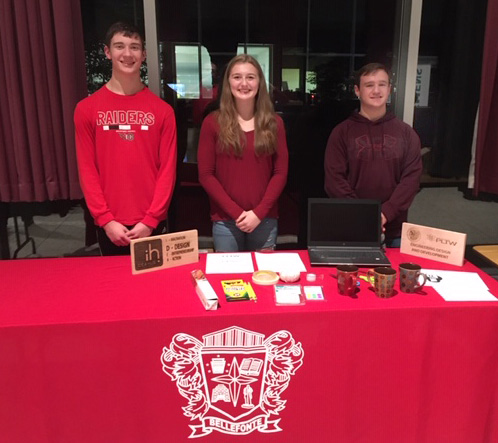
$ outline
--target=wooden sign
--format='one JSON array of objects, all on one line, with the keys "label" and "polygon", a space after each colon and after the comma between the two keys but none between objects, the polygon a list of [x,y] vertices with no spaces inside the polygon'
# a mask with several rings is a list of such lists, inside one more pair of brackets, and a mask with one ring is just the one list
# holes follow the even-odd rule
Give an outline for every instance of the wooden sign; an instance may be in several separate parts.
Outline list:
[{"label": "wooden sign", "polygon": [[131,240],[130,245],[131,253],[132,273],[136,274],[164,269],[197,262],[199,261],[198,244],[198,230],[187,231],[165,234],[157,236]]},{"label": "wooden sign", "polygon": [[459,266],[463,266],[467,234],[408,223],[403,223],[402,227],[401,246],[400,252],[403,253],[434,260]]}]

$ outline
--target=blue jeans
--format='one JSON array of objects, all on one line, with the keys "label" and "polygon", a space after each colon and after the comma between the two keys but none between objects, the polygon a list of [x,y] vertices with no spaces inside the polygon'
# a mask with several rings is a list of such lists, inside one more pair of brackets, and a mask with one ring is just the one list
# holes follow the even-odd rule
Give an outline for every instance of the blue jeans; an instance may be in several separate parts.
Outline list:
[{"label": "blue jeans", "polygon": [[214,245],[216,252],[227,252],[250,251],[255,251],[267,249],[275,249],[278,229],[277,223],[277,219],[271,218],[264,218],[252,233],[245,233],[238,228],[234,220],[220,221],[213,222],[213,235]]},{"label": "blue jeans", "polygon": [[386,247],[391,248],[400,248],[401,242],[401,237],[397,237],[390,240],[386,241]]}]

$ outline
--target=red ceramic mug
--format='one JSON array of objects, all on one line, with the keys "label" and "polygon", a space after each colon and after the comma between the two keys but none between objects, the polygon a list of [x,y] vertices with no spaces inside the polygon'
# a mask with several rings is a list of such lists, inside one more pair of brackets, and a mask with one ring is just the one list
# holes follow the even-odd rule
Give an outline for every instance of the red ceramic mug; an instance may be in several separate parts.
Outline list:
[{"label": "red ceramic mug", "polygon": [[358,276],[359,267],[352,265],[337,265],[337,270],[338,290],[340,294],[352,297],[356,295]]}]

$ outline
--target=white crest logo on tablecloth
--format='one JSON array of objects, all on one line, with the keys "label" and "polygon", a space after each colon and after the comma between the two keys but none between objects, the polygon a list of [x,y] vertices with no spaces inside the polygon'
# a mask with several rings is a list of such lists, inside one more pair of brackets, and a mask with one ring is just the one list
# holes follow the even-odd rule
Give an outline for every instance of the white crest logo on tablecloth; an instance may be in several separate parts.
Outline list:
[{"label": "white crest logo on tablecloth", "polygon": [[231,327],[202,336],[203,342],[187,334],[181,333],[175,335],[168,347],[163,348],[161,359],[164,371],[175,382],[181,395],[188,400],[188,405],[183,408],[184,414],[197,424],[190,426],[193,431],[189,438],[206,436],[214,430],[227,434],[244,435],[256,431],[267,433],[282,431],[278,424],[281,418],[276,418],[285,407],[286,400],[281,400],[281,394],[288,386],[291,378],[303,363],[304,352],[300,343],[296,343],[289,331],[278,331],[267,338],[262,334],[236,327]]}]

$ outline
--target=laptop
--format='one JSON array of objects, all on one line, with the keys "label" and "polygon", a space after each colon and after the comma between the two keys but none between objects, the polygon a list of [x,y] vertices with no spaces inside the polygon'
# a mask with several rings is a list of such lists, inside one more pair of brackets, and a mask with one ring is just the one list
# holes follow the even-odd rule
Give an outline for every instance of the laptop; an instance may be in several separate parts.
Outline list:
[{"label": "laptop", "polygon": [[375,266],[389,266],[390,263],[385,254],[382,246],[381,205],[379,201],[367,199],[345,199],[312,198],[308,200],[308,226],[307,241],[310,260],[312,266],[333,266],[340,265]]}]

